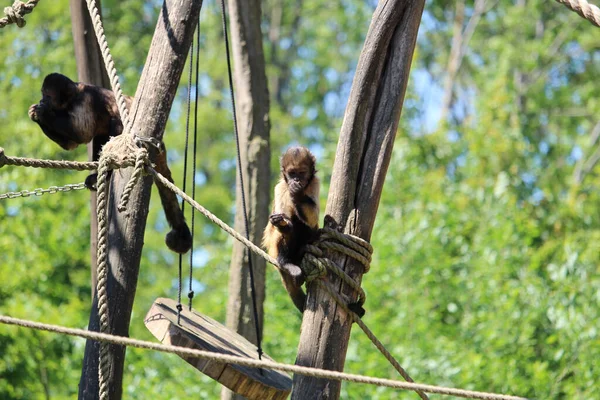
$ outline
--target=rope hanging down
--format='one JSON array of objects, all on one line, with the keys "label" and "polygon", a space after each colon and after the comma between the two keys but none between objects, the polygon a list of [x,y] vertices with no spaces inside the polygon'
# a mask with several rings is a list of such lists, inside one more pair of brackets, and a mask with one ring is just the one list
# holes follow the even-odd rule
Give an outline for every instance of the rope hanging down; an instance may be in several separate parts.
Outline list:
[{"label": "rope hanging down", "polygon": [[[109,329],[108,300],[107,290],[108,268],[108,227],[107,202],[109,185],[108,184],[108,172],[112,169],[136,166],[129,181],[123,191],[118,208],[121,211],[125,209],[136,180],[143,174],[143,165],[148,162],[148,153],[145,148],[137,146],[134,137],[130,135],[121,135],[113,138],[105,145],[101,154],[98,167],[97,194],[98,239],[97,250],[97,284],[98,312],[100,323],[100,333],[107,333]],[[101,342],[99,353],[99,394],[100,400],[108,400],[109,355],[109,343]]]},{"label": "rope hanging down", "polygon": [[[233,120],[235,137],[237,154],[238,173],[242,206],[242,210],[244,221],[246,239],[250,239],[250,234],[247,209],[245,194],[244,177],[241,158],[241,154],[237,116],[232,73],[231,60],[229,46],[225,0],[221,0],[222,21],[228,74],[228,79],[231,99]],[[248,267],[250,282],[250,289],[255,331],[258,358],[262,359],[263,350],[261,344],[261,330],[259,326],[258,308],[257,303],[252,255],[248,252]]]},{"label": "rope hanging down", "polygon": [[527,400],[526,398],[515,396],[451,388],[422,384],[404,382],[320,369],[287,364],[264,360],[254,360],[242,357],[222,354],[176,346],[160,344],[113,335],[106,334],[80,329],[70,328],[9,317],[4,315],[0,315],[0,323],[84,338],[101,342],[180,355],[186,357],[192,357],[256,368],[272,369],[326,379],[330,379],[409,390],[421,390],[425,392],[473,399],[490,400]]},{"label": "rope hanging down", "polygon": [[580,15],[582,18],[586,19],[591,22],[594,26],[600,27],[600,8],[592,4],[589,4],[587,0],[556,0],[557,2],[562,4],[566,6],[566,7]]},{"label": "rope hanging down", "polygon": [[30,0],[25,3],[21,2],[23,1],[16,0],[12,6],[4,8],[5,17],[0,18],[0,28],[3,28],[8,25],[15,23],[20,29],[26,25],[26,21],[24,19],[24,15],[31,13],[40,0]]},{"label": "rope hanging down", "polygon": [[93,24],[97,39],[103,58],[106,70],[109,76],[112,90],[116,97],[119,112],[124,128],[123,135],[130,134],[131,128],[131,124],[124,96],[121,89],[118,75],[109,49],[101,19],[95,0],[86,0],[86,4]]}]

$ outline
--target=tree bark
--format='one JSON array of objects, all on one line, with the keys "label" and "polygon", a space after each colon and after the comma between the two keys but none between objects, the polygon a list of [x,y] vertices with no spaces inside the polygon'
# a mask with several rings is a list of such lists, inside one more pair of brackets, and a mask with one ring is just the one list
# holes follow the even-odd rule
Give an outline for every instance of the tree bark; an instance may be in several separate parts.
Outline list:
[{"label": "tree bark", "polygon": [[[88,83],[106,88],[110,88],[110,82],[106,73],[100,50],[90,16],[86,6],[85,0],[70,0],[70,5],[73,41],[79,81]],[[90,244],[91,288],[92,286],[91,296],[93,300],[97,279],[97,223],[96,192],[90,192]],[[93,141],[87,144],[88,158],[89,161],[93,161],[94,156],[93,151],[94,146]],[[99,10],[101,10],[101,1],[97,0],[96,3]]]},{"label": "tree bark", "polygon": [[[359,61],[342,127],[331,180],[331,185],[325,214],[331,216],[335,222],[344,228],[344,232],[356,235],[366,240],[370,239],[385,176],[389,163],[403,102],[418,29],[425,0],[391,0],[386,2],[380,2],[374,14]],[[300,342],[296,364],[341,371],[344,365],[352,320],[319,286],[312,282],[308,288],[307,306],[303,316]],[[294,375],[292,399],[338,399],[340,394],[341,382]],[[363,269],[360,264],[349,258],[334,253],[327,255],[358,283],[362,280]],[[356,295],[336,277],[328,275],[329,281],[349,303],[356,301]]]},{"label": "tree bark", "polygon": [[[262,41],[261,24],[261,0],[228,0],[234,64],[234,79],[236,91],[236,105],[240,144],[241,159],[246,197],[250,241],[259,243],[269,215],[270,183],[269,109],[269,98]],[[245,246],[235,240],[233,247],[233,252],[230,266],[227,326],[233,329],[253,343],[257,344],[256,323],[262,337],[263,315],[263,304],[265,296],[265,261],[246,250]],[[241,187],[238,169],[237,178],[235,230],[244,233],[246,228],[243,212]],[[258,321],[254,320],[248,260],[249,254],[252,259]],[[223,387],[221,399],[244,399]]]},{"label": "tree bark", "polygon": [[[163,4],[149,52],[130,112],[132,123],[132,133],[142,136],[162,140],[164,130],[197,23],[202,2],[189,0],[166,0]],[[131,194],[127,213],[119,213],[116,208],[122,192],[131,174],[130,168],[113,172],[108,207],[109,220],[108,261],[110,270],[107,284],[110,333],[115,335],[128,336],[131,312],[135,295],[152,181],[150,177],[143,177]],[[98,399],[98,367],[99,347],[97,342],[87,340],[79,391],[79,399]],[[125,346],[110,345],[109,399],[113,400],[121,398],[125,351]],[[95,296],[90,318],[88,330],[99,331],[99,320],[97,306],[97,298]]]}]

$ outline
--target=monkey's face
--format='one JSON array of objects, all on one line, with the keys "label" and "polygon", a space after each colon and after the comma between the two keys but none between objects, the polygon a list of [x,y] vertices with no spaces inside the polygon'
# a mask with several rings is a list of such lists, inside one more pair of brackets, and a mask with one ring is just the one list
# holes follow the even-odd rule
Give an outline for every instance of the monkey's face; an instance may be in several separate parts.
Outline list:
[{"label": "monkey's face", "polygon": [[283,173],[286,181],[288,185],[290,193],[294,196],[301,194],[303,190],[307,187],[312,177],[312,173],[313,172],[301,167],[299,168],[294,168],[284,169]]},{"label": "monkey's face", "polygon": [[66,110],[70,108],[72,102],[76,96],[77,92],[77,84],[64,75],[56,73],[51,73],[44,80],[41,91],[42,93],[42,98],[39,103],[39,106],[51,112]]},{"label": "monkey's face", "polygon": [[55,90],[52,88],[42,88],[42,97],[39,103],[39,106],[45,109],[50,113],[54,114],[55,111],[62,110],[66,109],[66,100],[64,95],[61,95],[60,91]]}]

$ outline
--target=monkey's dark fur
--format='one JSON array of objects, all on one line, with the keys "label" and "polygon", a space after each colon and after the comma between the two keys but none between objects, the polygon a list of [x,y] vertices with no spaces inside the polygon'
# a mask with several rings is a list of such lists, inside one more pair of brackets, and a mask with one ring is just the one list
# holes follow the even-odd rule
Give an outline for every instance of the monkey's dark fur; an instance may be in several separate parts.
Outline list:
[{"label": "monkey's dark fur", "polygon": [[281,268],[280,273],[284,285],[295,305],[300,311],[304,311],[306,296],[301,287],[306,277],[299,266],[305,251],[305,246],[313,241],[317,236],[319,212],[319,196],[320,182],[316,176],[315,157],[305,147],[292,147],[285,152],[281,158],[281,178],[275,188],[273,210],[263,236],[263,245],[271,256],[276,258]]},{"label": "monkey's dark fur", "polygon": [[[53,73],[46,76],[41,89],[42,97],[39,103],[31,105],[28,112],[30,118],[40,126],[44,134],[64,149],[69,150],[75,149],[78,145],[88,143],[93,140],[93,160],[98,161],[101,148],[112,136],[120,135],[123,131],[123,125],[119,116],[116,100],[113,92],[103,88],[79,82],[74,82],[63,74]],[[167,220],[172,229],[166,236],[166,244],[172,250],[178,253],[185,253],[191,248],[192,240],[191,234],[178,203],[176,195],[157,181],[157,185]],[[155,169],[173,183],[172,176],[167,164],[165,150],[159,154]],[[95,182],[95,174],[86,179],[86,185],[92,186]],[[132,98],[125,95],[127,108],[131,106]]]}]

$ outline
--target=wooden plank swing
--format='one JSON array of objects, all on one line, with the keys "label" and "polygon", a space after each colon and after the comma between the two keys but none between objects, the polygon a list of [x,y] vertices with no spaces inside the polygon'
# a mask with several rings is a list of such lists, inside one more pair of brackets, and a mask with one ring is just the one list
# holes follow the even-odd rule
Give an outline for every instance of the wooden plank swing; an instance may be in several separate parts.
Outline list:
[{"label": "wooden plank swing", "polygon": [[[185,306],[180,314],[180,323],[178,324],[177,302],[167,298],[158,298],[153,304],[146,316],[144,322],[148,330],[162,343],[223,354],[232,355],[258,360],[257,347],[242,336],[213,319],[193,310],[189,311]],[[217,381],[231,390],[250,399],[273,400],[283,400],[289,396],[292,386],[292,380],[288,375],[282,372],[248,367],[191,357],[181,357],[187,362],[203,373]],[[262,354],[264,359],[273,361],[268,355]]]}]

